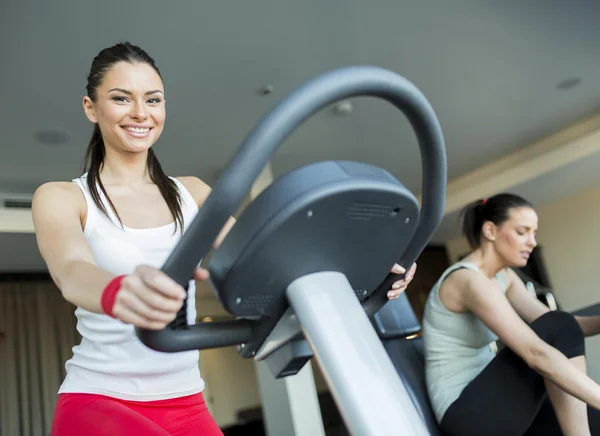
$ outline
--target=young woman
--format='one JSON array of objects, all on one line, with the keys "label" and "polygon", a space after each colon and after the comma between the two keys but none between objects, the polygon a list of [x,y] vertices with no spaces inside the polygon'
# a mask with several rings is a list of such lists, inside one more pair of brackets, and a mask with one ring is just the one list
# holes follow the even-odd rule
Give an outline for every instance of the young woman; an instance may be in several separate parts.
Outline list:
[{"label": "young woman", "polygon": [[[182,306],[186,292],[159,269],[209,194],[210,188],[197,177],[169,177],[163,171],[151,147],[161,135],[165,120],[165,92],[161,75],[152,58],[139,47],[125,42],[102,50],[93,60],[83,103],[85,114],[94,125],[94,132],[88,147],[84,174],[70,182],[46,183],[35,192],[32,209],[39,249],[55,282],[66,299],[77,307],[78,330],[82,337],[81,344],[75,347],[73,357],[66,363],[67,375],[60,389],[52,429],[52,436],[144,435],[149,436],[222,435],[201,397],[204,384],[199,372],[198,352],[160,353],[145,347],[137,338],[134,328],[162,329],[172,321]],[[193,323],[196,315],[194,285],[191,280],[187,303],[188,322]],[[404,290],[409,279],[397,281],[388,296],[393,298]],[[216,248],[234,223],[231,218],[215,242]],[[204,280],[208,278],[207,270],[198,268],[193,279]],[[405,271],[396,264],[396,273]]]},{"label": "young woman", "polygon": [[[576,317],[561,311],[551,311],[528,293],[524,284],[510,267],[524,267],[535,245],[538,218],[531,204],[522,198],[512,194],[501,194],[468,205],[463,212],[463,232],[474,250],[464,259],[447,269],[433,288],[426,304],[423,323],[423,333],[428,393],[437,419],[444,431],[453,436],[485,435],[514,436],[529,434],[591,435],[587,412],[595,415],[600,406],[600,386],[586,375],[586,365],[584,337],[600,333],[600,317]],[[507,346],[495,356],[491,350],[489,344],[499,338]]]}]

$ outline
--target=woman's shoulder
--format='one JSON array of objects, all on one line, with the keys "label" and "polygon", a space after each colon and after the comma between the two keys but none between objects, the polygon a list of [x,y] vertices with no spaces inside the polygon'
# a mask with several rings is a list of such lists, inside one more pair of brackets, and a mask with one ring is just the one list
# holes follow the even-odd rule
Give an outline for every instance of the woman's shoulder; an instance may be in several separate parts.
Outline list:
[{"label": "woman's shoulder", "polygon": [[199,178],[194,176],[180,176],[176,178],[190,193],[199,207],[202,204],[211,192],[211,187]]},{"label": "woman's shoulder", "polygon": [[71,181],[53,181],[44,183],[37,188],[34,194],[33,199],[38,201],[50,198],[55,201],[64,202],[75,201],[83,199],[81,189],[76,184]]},{"label": "woman's shoulder", "polygon": [[86,209],[86,203],[84,195],[80,188],[76,184],[71,181],[54,181],[47,182],[39,186],[34,193],[32,200],[32,211],[34,214],[38,211],[46,211],[49,209],[76,210],[80,215],[85,213]]},{"label": "woman's shoulder", "polygon": [[480,291],[486,289],[487,281],[485,277],[479,270],[477,266],[467,261],[460,261],[448,268],[444,273],[443,280],[440,280],[438,292],[439,297],[445,307],[453,312],[460,313],[466,311],[465,301],[469,300],[472,294]]},{"label": "woman's shoulder", "polygon": [[463,281],[466,280],[480,272],[478,266],[468,260],[463,259],[455,262],[449,265],[444,271],[440,277],[445,282]]},{"label": "woman's shoulder", "polygon": [[477,279],[480,274],[469,262],[457,262],[446,269],[441,278],[440,288],[451,288],[464,289],[465,285],[470,284]]}]

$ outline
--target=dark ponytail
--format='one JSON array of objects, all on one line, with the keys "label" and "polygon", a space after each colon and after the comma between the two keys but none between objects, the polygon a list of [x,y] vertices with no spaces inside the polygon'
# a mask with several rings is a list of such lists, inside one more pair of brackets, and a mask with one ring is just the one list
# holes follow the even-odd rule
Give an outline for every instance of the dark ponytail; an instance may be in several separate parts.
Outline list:
[{"label": "dark ponytail", "polygon": [[463,236],[465,236],[469,244],[473,248],[477,248],[480,244],[481,232],[484,220],[482,211],[484,200],[478,200],[464,207],[460,215],[463,221],[462,226],[462,230]]},{"label": "dark ponytail", "polygon": [[[145,63],[151,66],[162,79],[160,72],[156,66],[154,61],[143,49],[126,42],[102,50],[93,60],[89,75],[86,89],[88,97],[93,101],[97,99],[96,91],[101,84],[104,76],[109,69],[118,62]],[[108,217],[108,213],[101,199],[98,186],[107,199],[118,220],[122,224],[121,219],[101,180],[99,175],[103,165],[106,152],[102,134],[99,127],[96,123],[84,159],[83,172],[87,174],[87,182],[93,201],[102,213]],[[176,227],[183,231],[183,215],[181,206],[182,200],[180,194],[174,181],[165,174],[153,150],[149,148],[147,159],[147,167],[150,179],[156,184],[168,207],[176,223]]]},{"label": "dark ponytail", "polygon": [[511,208],[528,207],[533,208],[532,204],[523,198],[517,195],[506,193],[501,193],[489,198],[478,200],[465,206],[461,212],[460,217],[463,221],[462,226],[462,232],[473,249],[478,248],[481,243],[482,227],[485,222],[489,221],[499,226],[509,218]]}]

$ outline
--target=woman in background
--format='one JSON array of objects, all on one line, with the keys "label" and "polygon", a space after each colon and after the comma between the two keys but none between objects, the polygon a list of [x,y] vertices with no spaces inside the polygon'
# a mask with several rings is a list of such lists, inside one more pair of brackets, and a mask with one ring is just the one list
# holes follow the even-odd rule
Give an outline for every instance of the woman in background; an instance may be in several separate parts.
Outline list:
[{"label": "woman in background", "polygon": [[[471,253],[445,271],[428,296],[423,319],[423,334],[427,387],[436,418],[445,432],[454,436],[485,435],[514,436],[529,434],[589,436],[588,411],[595,416],[600,408],[600,386],[587,375],[584,338],[600,332],[600,317],[577,317],[561,311],[552,311],[528,293],[523,282],[511,268],[525,266],[536,244],[538,217],[531,204],[520,196],[504,193],[469,204],[463,211],[463,232],[472,247]],[[495,356],[489,344],[499,338],[506,347]]]}]

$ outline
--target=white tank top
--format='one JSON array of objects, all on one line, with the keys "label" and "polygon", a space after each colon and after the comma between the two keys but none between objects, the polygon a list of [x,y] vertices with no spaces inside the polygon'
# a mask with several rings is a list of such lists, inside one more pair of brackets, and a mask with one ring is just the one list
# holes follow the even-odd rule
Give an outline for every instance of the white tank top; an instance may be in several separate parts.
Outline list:
[{"label": "white tank top", "polygon": [[[442,275],[433,287],[426,302],[422,325],[426,381],[429,398],[436,418],[439,423],[450,405],[459,397],[463,390],[487,365],[496,356],[489,345],[499,338],[482,322],[472,312],[457,313],[451,311],[444,306],[439,297],[439,290],[442,283],[450,273],[461,268],[466,268],[475,271],[480,271],[476,265],[463,261],[450,266]],[[502,291],[506,293],[507,287],[502,273],[498,273],[496,277],[502,287]]]},{"label": "white tank top", "polygon": [[[152,350],[141,343],[137,336],[133,325],[127,324],[106,315],[93,313],[78,307],[75,312],[77,319],[77,329],[83,338],[80,345],[73,347],[73,357],[66,362],[67,375],[58,393],[89,393],[105,395],[126,400],[143,401],[159,400],[194,394],[203,391],[204,385],[199,369],[199,351],[172,353],[163,353]],[[72,180],[82,189],[87,205],[87,217],[84,233],[98,266],[116,275],[131,274],[140,263],[160,268],[180,238],[180,229],[175,230],[175,223],[151,229],[134,229],[122,226],[113,212],[105,196],[98,189],[110,219],[101,213],[93,201],[87,186],[87,179],[85,174],[80,178]],[[198,210],[197,204],[184,186],[176,178],[170,178],[177,184],[182,200],[182,209],[184,220],[184,230],[188,227]],[[187,305],[188,324],[194,323],[196,315],[195,302],[195,284],[191,280],[188,295]]]}]

